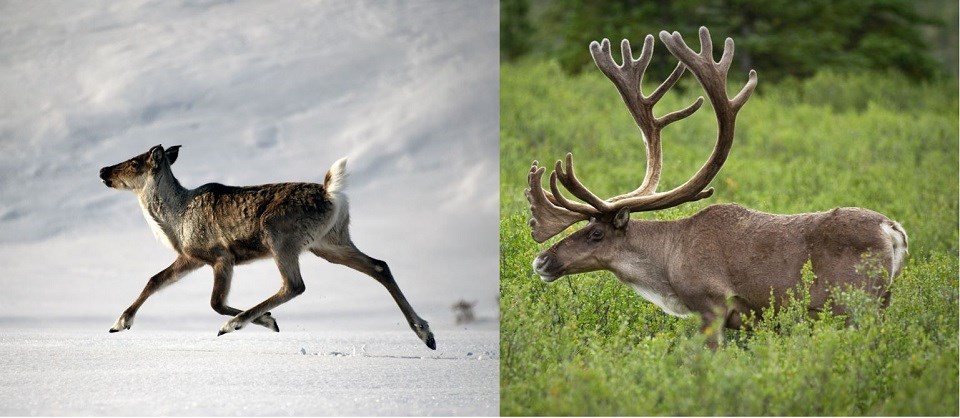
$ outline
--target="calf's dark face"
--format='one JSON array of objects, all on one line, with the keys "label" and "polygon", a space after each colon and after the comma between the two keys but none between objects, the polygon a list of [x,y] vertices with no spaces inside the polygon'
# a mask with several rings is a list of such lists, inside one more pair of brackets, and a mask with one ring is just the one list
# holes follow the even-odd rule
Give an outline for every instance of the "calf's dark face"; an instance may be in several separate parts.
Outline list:
[{"label": "calf's dark face", "polygon": [[179,145],[164,150],[162,146],[158,145],[144,153],[112,166],[102,168],[99,175],[103,183],[108,187],[126,190],[137,190],[142,189],[148,178],[157,174],[163,166],[172,164],[177,160]]},{"label": "calf's dark face", "polygon": [[603,220],[593,219],[585,226],[538,255],[534,260],[532,265],[535,272],[546,282],[551,282],[563,276],[606,269],[611,258],[616,257],[617,247],[623,240],[629,219],[629,211],[622,210],[613,219]]}]

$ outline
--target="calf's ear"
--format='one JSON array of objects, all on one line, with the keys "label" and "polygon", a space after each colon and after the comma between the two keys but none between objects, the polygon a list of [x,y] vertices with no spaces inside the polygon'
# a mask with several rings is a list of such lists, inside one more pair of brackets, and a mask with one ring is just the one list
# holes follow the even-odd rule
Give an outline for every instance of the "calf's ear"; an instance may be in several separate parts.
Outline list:
[{"label": "calf's ear", "polygon": [[162,145],[157,145],[152,147],[148,152],[147,159],[154,167],[159,166],[163,159],[164,154],[164,150]]},{"label": "calf's ear", "polygon": [[182,146],[176,145],[170,147],[166,149],[165,154],[168,161],[171,165],[177,160],[179,148]]}]

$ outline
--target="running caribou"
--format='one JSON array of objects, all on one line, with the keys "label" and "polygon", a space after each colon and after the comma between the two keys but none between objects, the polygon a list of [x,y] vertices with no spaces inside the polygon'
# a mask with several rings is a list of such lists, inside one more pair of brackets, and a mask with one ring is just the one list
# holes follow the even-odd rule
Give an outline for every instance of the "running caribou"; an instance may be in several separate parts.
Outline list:
[{"label": "running caribou", "polygon": [[[210,306],[219,314],[233,316],[221,327],[218,336],[237,330],[252,322],[279,333],[279,327],[269,311],[303,293],[306,287],[301,277],[298,256],[306,250],[332,263],[344,265],[372,277],[384,286],[395,300],[415,334],[432,350],[437,347],[427,322],[418,316],[401,292],[385,262],[367,256],[353,244],[348,230],[349,218],[346,184],[346,158],[336,161],[326,174],[323,184],[307,183],[284,183],[245,187],[235,187],[212,183],[193,189],[184,188],[174,176],[170,167],[178,159],[179,145],[165,149],[159,145],[122,163],[100,169],[100,178],[107,187],[135,191],[144,216],[157,238],[177,253],[177,258],[170,266],[150,278],[140,295],[120,316],[109,331],[116,332],[129,329],[139,308],[151,295],[204,265],[212,266],[215,278]],[[273,258],[280,271],[282,286],[276,294],[245,311],[226,305],[234,266],[263,258]]]},{"label": "running caribou", "polygon": [[[602,200],[576,177],[571,153],[566,154],[565,162],[557,161],[549,179],[549,192],[540,186],[545,169],[534,161],[528,175],[529,188],[525,190],[532,214],[530,224],[534,240],[541,243],[581,220],[590,222],[537,256],[531,265],[545,283],[566,275],[602,270],[612,271],[618,279],[669,314],[679,316],[695,313],[702,315],[704,331],[715,321],[736,329],[746,325],[740,316],[767,307],[772,291],[780,305],[787,290],[799,284],[802,266],[809,260],[818,279],[811,285],[811,313],[822,310],[830,288],[839,285],[855,285],[889,302],[889,286],[902,269],[907,250],[907,235],[899,224],[878,213],[863,208],[838,208],[825,212],[784,215],[767,214],[732,204],[711,205],[690,217],[674,221],[630,220],[630,213],[663,209],[710,197],[714,190],[707,187],[725,162],[733,141],[736,116],[757,86],[757,73],[751,69],[746,85],[730,100],[726,92],[727,74],[734,52],[734,41],[727,37],[720,61],[714,62],[710,33],[702,26],[699,32],[701,52],[692,51],[677,32],[660,32],[660,38],[670,53],[680,61],[675,69],[648,97],[641,92],[641,80],[653,54],[654,36],[647,35],[639,58],[634,60],[628,40],[621,41],[623,64],[618,66],[611,55],[609,40],[591,42],[590,49],[597,67],[613,82],[641,131],[647,151],[646,171],[640,187],[631,192]],[[687,107],[656,118],[652,108],[689,68],[713,106],[718,124],[717,142],[705,164],[685,183],[667,192],[656,192],[661,174],[661,131],[669,124],[690,116],[703,104],[702,96]],[[886,270],[885,276],[877,277],[862,266],[864,257],[871,257]],[[582,202],[570,200],[561,193],[558,183]]]}]

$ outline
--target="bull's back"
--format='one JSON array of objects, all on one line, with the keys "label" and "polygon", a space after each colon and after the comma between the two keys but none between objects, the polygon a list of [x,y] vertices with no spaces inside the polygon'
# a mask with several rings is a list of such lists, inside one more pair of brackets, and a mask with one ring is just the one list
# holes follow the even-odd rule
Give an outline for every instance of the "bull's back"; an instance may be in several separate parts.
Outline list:
[{"label": "bull's back", "polygon": [[712,205],[690,218],[695,252],[707,262],[718,267],[703,274],[723,277],[730,292],[740,297],[755,309],[767,306],[772,292],[779,299],[783,299],[788,289],[795,288],[800,282],[802,266],[809,260],[818,279],[811,288],[812,304],[823,303],[831,286],[846,283],[867,287],[873,286],[861,263],[865,254],[875,254],[882,266],[890,266],[889,235],[883,231],[883,225],[893,222],[881,214],[861,208],[840,208],[829,211],[791,215],[769,214],[744,208],[738,205]]}]

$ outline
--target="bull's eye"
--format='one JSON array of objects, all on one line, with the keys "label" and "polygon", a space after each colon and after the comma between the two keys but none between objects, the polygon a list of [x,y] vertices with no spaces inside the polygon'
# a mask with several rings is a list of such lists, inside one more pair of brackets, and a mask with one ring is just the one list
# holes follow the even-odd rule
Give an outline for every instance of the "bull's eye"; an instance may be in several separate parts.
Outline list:
[{"label": "bull's eye", "polygon": [[131,161],[133,169],[139,169],[141,166],[141,162],[138,160],[133,160]]},{"label": "bull's eye", "polygon": [[589,236],[589,240],[594,242],[601,241],[604,236],[604,231],[600,229],[596,229],[591,232]]}]

